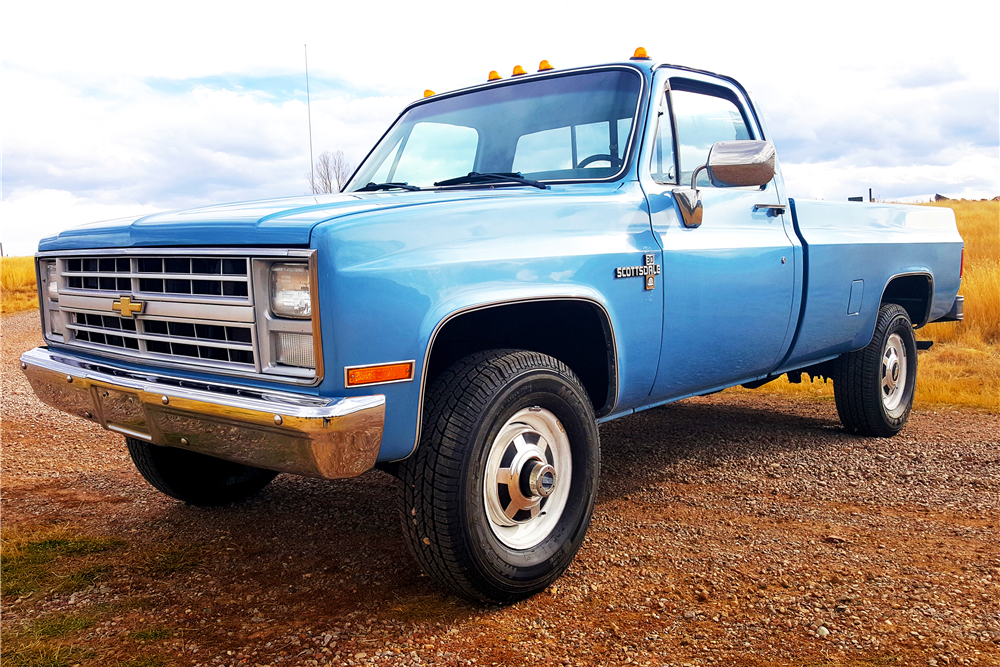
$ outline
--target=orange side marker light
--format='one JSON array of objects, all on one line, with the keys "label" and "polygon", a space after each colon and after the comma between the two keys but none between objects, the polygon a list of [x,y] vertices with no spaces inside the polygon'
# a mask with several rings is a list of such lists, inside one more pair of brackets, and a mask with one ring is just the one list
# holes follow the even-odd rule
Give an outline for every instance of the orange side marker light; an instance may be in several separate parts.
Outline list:
[{"label": "orange side marker light", "polygon": [[381,383],[412,380],[414,376],[414,361],[349,368],[345,369],[345,386],[350,387]]},{"label": "orange side marker light", "polygon": [[513,71],[512,76],[517,76],[526,74],[526,72],[522,66],[518,65],[514,67]]},{"label": "orange side marker light", "polygon": [[538,72],[554,69],[552,65],[550,64],[548,60],[543,60],[539,63]]},{"label": "orange side marker light", "polygon": [[425,89],[423,96],[424,98],[432,96],[436,93],[433,91],[429,89]]},{"label": "orange side marker light", "polygon": [[502,78],[500,74],[495,70],[491,70],[488,76],[488,81],[490,81],[497,80]]}]

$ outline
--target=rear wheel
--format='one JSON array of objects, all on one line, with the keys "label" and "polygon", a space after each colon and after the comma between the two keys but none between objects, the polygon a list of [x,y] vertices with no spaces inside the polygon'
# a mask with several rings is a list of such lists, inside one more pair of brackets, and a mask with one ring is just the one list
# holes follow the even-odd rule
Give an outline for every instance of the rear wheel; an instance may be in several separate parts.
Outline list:
[{"label": "rear wheel", "polygon": [[422,439],[415,453],[400,464],[402,521],[408,545],[424,571],[461,595],[507,604],[542,591],[568,567],[582,543],[593,511],[599,472],[599,438],[593,410],[584,388],[569,368],[552,357],[531,351],[495,350],[469,356],[448,369],[428,390]]},{"label": "rear wheel", "polygon": [[169,496],[193,505],[202,506],[218,506],[238,501],[256,494],[276,477],[276,472],[231,462],[186,450],[155,445],[132,438],[126,438],[129,453],[140,474],[155,488]]},{"label": "rear wheel", "polygon": [[880,309],[872,341],[865,348],[839,356],[834,363],[834,389],[838,413],[845,428],[853,433],[870,436],[889,437],[900,431],[908,420],[914,396],[917,367],[916,341],[913,328],[907,312],[897,304],[885,304]]}]

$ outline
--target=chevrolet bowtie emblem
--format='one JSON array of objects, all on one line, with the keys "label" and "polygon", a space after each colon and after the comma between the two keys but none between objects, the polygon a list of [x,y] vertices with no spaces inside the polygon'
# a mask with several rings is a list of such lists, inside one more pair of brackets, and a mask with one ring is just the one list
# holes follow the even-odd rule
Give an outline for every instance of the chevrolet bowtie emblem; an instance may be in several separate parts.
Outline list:
[{"label": "chevrolet bowtie emblem", "polygon": [[121,311],[122,317],[131,318],[134,313],[141,313],[143,308],[144,302],[131,302],[130,297],[121,297],[120,299],[112,303],[112,309],[116,311]]}]

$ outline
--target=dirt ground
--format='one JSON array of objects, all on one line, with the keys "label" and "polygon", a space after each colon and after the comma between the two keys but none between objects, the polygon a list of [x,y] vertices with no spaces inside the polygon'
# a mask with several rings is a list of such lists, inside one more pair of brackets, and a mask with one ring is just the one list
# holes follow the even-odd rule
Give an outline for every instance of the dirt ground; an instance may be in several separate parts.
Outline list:
[{"label": "dirt ground", "polygon": [[20,352],[40,343],[37,316],[27,312],[2,319],[2,519],[4,535],[3,665],[114,665],[122,667],[284,665],[895,665],[1000,665],[1000,431],[996,415],[949,408],[914,413],[907,428],[893,440],[848,436],[840,427],[832,401],[736,394],[691,399],[602,425],[602,478],[597,507],[587,539],[570,570],[545,593],[510,607],[484,606],[453,597],[419,572],[400,538],[394,478],[375,470],[353,480],[327,482],[282,475],[250,501],[216,510],[188,507],[149,488],[131,464],[121,437],[48,408],[34,398],[16,362]]}]

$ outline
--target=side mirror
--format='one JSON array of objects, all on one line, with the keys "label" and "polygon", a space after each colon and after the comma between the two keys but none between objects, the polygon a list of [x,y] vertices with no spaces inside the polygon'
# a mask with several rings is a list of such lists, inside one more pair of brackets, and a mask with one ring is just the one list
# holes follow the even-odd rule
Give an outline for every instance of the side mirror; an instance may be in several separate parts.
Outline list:
[{"label": "side mirror", "polygon": [[715,187],[764,186],[774,178],[776,153],[773,144],[767,141],[738,140],[717,142],[710,149],[706,164],[699,167],[693,172],[690,188],[674,188],[673,193],[680,209],[685,227],[694,228],[701,225],[703,212],[700,191],[697,187],[697,178],[702,170],[707,170],[710,180]]},{"label": "side mirror", "polygon": [[[767,141],[740,140],[717,142],[711,147],[705,167],[713,186],[720,187],[762,186],[773,180],[775,168],[775,150],[773,144]],[[696,186],[693,178],[692,187]]]}]

